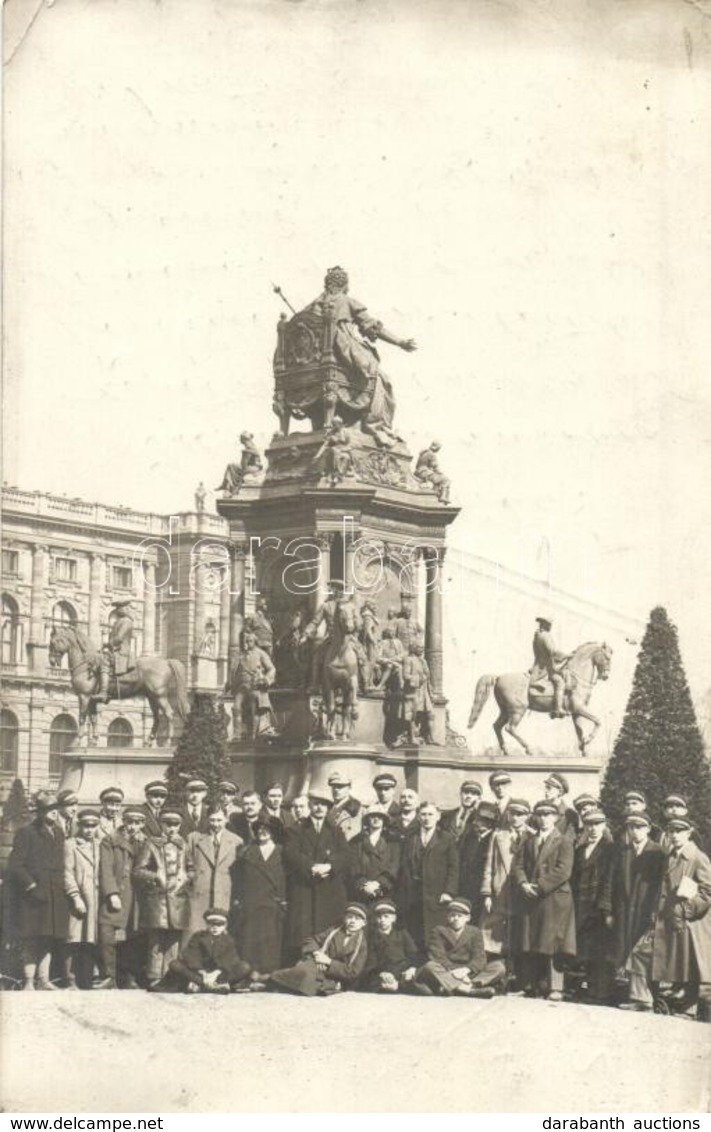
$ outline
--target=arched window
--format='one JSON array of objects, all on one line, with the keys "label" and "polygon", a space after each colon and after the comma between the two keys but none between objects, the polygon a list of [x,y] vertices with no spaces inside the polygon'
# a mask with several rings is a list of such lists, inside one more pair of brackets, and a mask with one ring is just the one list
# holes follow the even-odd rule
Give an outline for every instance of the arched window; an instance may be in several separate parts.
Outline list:
[{"label": "arched window", "polygon": [[17,718],[13,712],[5,708],[0,713],[0,771],[17,775],[19,727]]},{"label": "arched window", "polygon": [[52,613],[52,625],[76,625],[78,620],[76,611],[72,605],[66,601],[59,601],[53,606]]},{"label": "arched window", "polygon": [[113,748],[122,747],[132,747],[133,743],[133,729],[129,721],[122,717],[117,717],[110,723],[107,733],[107,747]]},{"label": "arched window", "polygon": [[16,601],[10,595],[2,594],[2,665],[11,666],[18,663],[19,641],[19,609]]},{"label": "arched window", "polygon": [[62,768],[61,755],[70,749],[78,734],[78,729],[75,719],[66,712],[57,716],[52,722],[50,729],[49,774],[53,776],[60,776]]}]

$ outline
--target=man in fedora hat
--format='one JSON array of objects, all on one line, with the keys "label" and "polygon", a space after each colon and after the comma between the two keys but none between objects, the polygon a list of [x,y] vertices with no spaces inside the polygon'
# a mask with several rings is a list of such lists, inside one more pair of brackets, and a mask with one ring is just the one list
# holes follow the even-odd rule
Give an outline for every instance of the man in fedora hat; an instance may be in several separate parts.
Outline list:
[{"label": "man in fedora hat", "polygon": [[44,791],[37,794],[34,804],[35,818],[31,823],[17,830],[8,864],[8,874],[17,895],[17,930],[23,946],[24,990],[55,990],[49,976],[53,948],[66,939],[68,924],[68,904],[64,889],[64,835],[54,819],[58,799]]},{"label": "man in fedora hat", "polygon": [[287,894],[288,908],[286,930],[287,954],[298,955],[304,940],[326,929],[342,916],[346,901],[347,842],[341,829],[326,819],[333,801],[325,790],[314,787],[309,793],[310,816],[293,829],[284,846],[284,860],[287,877]]},{"label": "man in fedora hat", "polygon": [[134,627],[131,602],[126,600],[112,602],[112,608],[115,612],[115,617],[110,627],[108,640],[101,650],[100,690],[99,697],[101,702],[108,703],[110,699],[110,686],[111,676],[115,678],[117,686],[120,676],[125,675],[131,666],[131,645]]},{"label": "man in fedora hat", "polygon": [[534,664],[530,671],[530,687],[549,678],[553,686],[553,708],[551,718],[563,718],[567,713],[564,705],[565,679],[562,670],[570,657],[558,650],[552,635],[552,620],[547,616],[536,617],[538,627],[534,635],[533,642]]}]

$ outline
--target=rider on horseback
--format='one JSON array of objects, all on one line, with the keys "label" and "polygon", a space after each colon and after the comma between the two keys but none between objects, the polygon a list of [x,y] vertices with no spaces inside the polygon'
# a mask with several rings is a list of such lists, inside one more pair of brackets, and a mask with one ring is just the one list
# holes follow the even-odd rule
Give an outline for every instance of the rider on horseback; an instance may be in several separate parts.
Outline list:
[{"label": "rider on horseback", "polygon": [[[323,664],[328,642],[333,639],[334,624],[338,608],[352,605],[355,614],[354,619],[356,627],[360,628],[361,619],[352,596],[344,594],[344,583],[339,579],[332,579],[329,584],[325,600],[303,631],[300,641],[313,640],[322,624],[325,626],[325,635],[314,643],[310,666],[308,691],[319,694],[323,689]],[[355,633],[352,636],[352,643],[358,659],[359,681],[364,684],[367,665],[367,658],[362,645]]]},{"label": "rider on horseback", "polygon": [[551,633],[552,621],[545,617],[537,617],[538,628],[534,635],[533,642],[534,664],[530,671],[530,688],[548,678],[553,686],[553,709],[550,714],[552,718],[564,718],[568,713],[565,708],[564,699],[566,688],[566,680],[563,672],[570,658],[558,650]]},{"label": "rider on horseback", "polygon": [[111,626],[108,641],[101,649],[101,664],[99,702],[108,703],[110,699],[110,684],[112,675],[118,684],[118,678],[126,673],[131,666],[131,646],[134,624],[131,614],[131,602],[127,600],[112,602],[112,606],[116,611],[116,616]]}]

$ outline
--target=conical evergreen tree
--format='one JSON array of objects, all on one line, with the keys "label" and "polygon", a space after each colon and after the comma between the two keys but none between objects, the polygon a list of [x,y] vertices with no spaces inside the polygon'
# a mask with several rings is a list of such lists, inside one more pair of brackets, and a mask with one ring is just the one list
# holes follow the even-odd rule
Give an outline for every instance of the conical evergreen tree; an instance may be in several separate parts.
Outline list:
[{"label": "conical evergreen tree", "polygon": [[614,826],[622,822],[624,795],[627,790],[638,789],[645,794],[652,821],[661,822],[664,797],[677,792],[687,800],[691,817],[705,846],[711,846],[711,767],[706,757],[679,650],[677,631],[663,607],[656,607],[651,613],[641,646],[625,716],[608,765],[601,794],[601,803]]},{"label": "conical evergreen tree", "polygon": [[182,801],[184,783],[188,778],[199,777],[205,780],[209,789],[208,798],[214,798],[218,782],[230,776],[230,761],[227,751],[227,716],[215,696],[205,693],[194,693],[192,704],[173,758],[166,771],[166,778],[170,793],[169,800],[174,803]]},{"label": "conical evergreen tree", "polygon": [[32,816],[24,785],[21,779],[16,778],[13,782],[2,809],[2,828],[9,830],[14,830],[30,822]]}]

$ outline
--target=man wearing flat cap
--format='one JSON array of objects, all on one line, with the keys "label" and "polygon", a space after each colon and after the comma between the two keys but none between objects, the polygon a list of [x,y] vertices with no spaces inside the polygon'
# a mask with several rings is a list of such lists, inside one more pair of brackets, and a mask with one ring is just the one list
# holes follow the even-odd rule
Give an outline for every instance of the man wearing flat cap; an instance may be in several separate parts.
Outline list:
[{"label": "man wearing flat cap", "polygon": [[57,803],[56,820],[57,824],[66,838],[72,837],[75,833],[77,828],[77,823],[76,819],[79,807],[79,800],[75,790],[65,789],[60,791],[57,797]]},{"label": "man wearing flat cap", "polygon": [[498,812],[497,829],[505,829],[508,825],[507,809],[511,794],[512,779],[508,771],[498,770],[489,775],[489,786],[494,796],[494,803]]},{"label": "man wearing flat cap", "polygon": [[[663,850],[650,836],[651,822],[647,814],[636,812],[627,815],[624,836],[615,846],[611,880],[610,913],[606,924],[612,933],[611,957],[618,968],[626,968],[631,953],[638,942],[650,933],[657,906],[665,859]],[[645,997],[645,985],[643,977],[639,992]]]},{"label": "man wearing flat cap", "polygon": [[577,958],[586,971],[588,1000],[598,1004],[608,1003],[612,988],[612,968],[610,960],[611,941],[608,920],[611,910],[611,882],[615,851],[612,841],[604,839],[607,826],[605,813],[595,808],[586,810],[584,820],[584,838],[575,849],[574,866],[571,880],[575,904],[576,946]]},{"label": "man wearing flat cap", "polygon": [[180,808],[181,816],[180,836],[185,840],[193,832],[208,833],[208,819],[209,807],[207,802],[208,786],[207,782],[199,777],[192,777],[185,782],[184,791],[184,802]]},{"label": "man wearing flat cap", "polygon": [[351,779],[341,771],[334,771],[327,779],[330,789],[333,803],[329,810],[327,821],[341,830],[346,840],[350,841],[360,832],[361,828],[362,803],[351,794]]},{"label": "man wearing flat cap", "polygon": [[544,993],[551,1001],[560,1001],[563,996],[563,973],[559,962],[566,956],[574,956],[576,950],[574,908],[570,880],[573,866],[574,852],[571,838],[563,835],[556,827],[558,808],[552,800],[543,800],[534,805],[533,812],[539,831],[524,840],[513,861],[513,880],[522,898],[521,937],[523,977],[528,993],[534,996]]},{"label": "man wearing flat cap", "polygon": [[466,898],[457,897],[449,903],[447,910],[447,923],[433,928],[427,941],[428,962],[415,975],[414,989],[420,993],[434,993],[446,996],[455,995],[484,998],[494,997],[496,984],[502,985],[505,975],[505,964],[499,959],[487,960],[482,933],[479,928],[471,924],[471,904]]},{"label": "man wearing flat cap", "polygon": [[487,954],[498,954],[505,959],[511,976],[516,977],[521,948],[521,911],[522,899],[513,882],[512,869],[514,856],[520,849],[524,839],[529,836],[528,823],[531,811],[530,805],[525,799],[511,798],[507,808],[507,827],[494,830],[488,842],[488,848],[481,885],[481,895],[483,899],[483,915],[480,921]]},{"label": "man wearing flat cap", "polygon": [[559,772],[553,772],[547,776],[544,782],[544,797],[546,801],[554,802],[556,809],[556,827],[563,835],[575,840],[578,828],[578,821],[576,811],[568,806],[565,799],[569,792],[569,785],[565,776]]},{"label": "man wearing flat cap", "polygon": [[[629,968],[637,978],[631,981],[629,1007],[642,1009],[649,1008],[651,999],[649,988],[651,984],[670,984],[669,997],[681,998],[690,992],[694,996],[702,987],[702,996],[707,1002],[711,997],[711,862],[704,852],[691,841],[692,823],[686,818],[678,817],[670,820],[666,829],[671,847],[665,861],[656,915],[651,937],[638,942],[630,957]],[[646,979],[647,993],[642,989],[642,979]]]},{"label": "man wearing flat cap", "polygon": [[133,871],[145,839],[146,814],[143,806],[127,806],[123,814],[123,827],[115,835],[102,838],[99,845],[99,896],[98,939],[101,964],[109,985],[123,989],[138,989],[145,968],[147,945],[146,934],[140,929],[138,894],[133,881]]},{"label": "man wearing flat cap", "polygon": [[473,780],[465,780],[460,787],[460,803],[458,807],[443,811],[440,820],[440,829],[449,832],[454,835],[458,843],[476,814],[477,807],[481,800],[482,790],[480,784]]},{"label": "man wearing flat cap", "polygon": [[179,833],[184,816],[178,808],[166,804],[161,815],[162,837],[152,840],[146,840],[139,853],[133,875],[140,892],[140,925],[147,933],[148,952],[147,971],[148,989],[155,989],[167,973],[171,962],[178,957],[181,942],[189,922],[189,881],[186,864],[186,845]]},{"label": "man wearing flat cap", "polygon": [[485,801],[480,803],[464,835],[459,842],[459,892],[471,902],[472,923],[479,924],[484,908],[484,897],[482,890],[487,858],[490,850],[492,837],[497,825],[498,813],[493,802]]},{"label": "man wearing flat cap", "polygon": [[110,786],[101,791],[99,797],[100,805],[99,822],[100,836],[113,836],[122,827],[122,819],[121,812],[124,799],[124,792],[120,787]]},{"label": "man wearing flat cap", "polygon": [[377,775],[374,779],[372,784],[377,798],[378,805],[388,816],[392,820],[399,814],[400,808],[398,803],[395,798],[395,793],[397,786],[397,780],[393,774],[389,772],[384,772]]},{"label": "man wearing flat cap", "polygon": [[160,822],[161,813],[168,796],[168,788],[163,780],[153,780],[144,786],[145,802],[140,807],[145,816],[144,835],[150,838],[162,837],[162,830]]},{"label": "man wearing flat cap", "polygon": [[[69,924],[67,936],[68,964],[67,974],[69,986],[73,988],[91,989],[93,970],[98,963],[99,921],[99,859],[100,819],[98,811],[91,809],[80,809],[77,817],[78,829],[75,837],[67,840],[64,847],[64,877],[65,891],[69,904]],[[102,971],[103,977],[107,979],[106,972]],[[111,986],[108,981],[103,985]]]},{"label": "man wearing flat cap", "polygon": [[354,902],[346,906],[341,920],[326,929],[303,941],[300,960],[291,967],[274,971],[270,977],[271,984],[280,990],[306,996],[329,995],[353,988],[364,971],[367,960],[367,942],[365,930],[367,919],[367,912],[361,904]]},{"label": "man wearing flat cap", "polygon": [[213,907],[206,909],[202,918],[203,926],[192,934],[188,942],[178,958],[171,961],[168,974],[187,993],[216,993],[225,994],[242,987],[247,987],[256,974],[238,952],[234,941],[227,931],[228,913],[226,909]]},{"label": "man wearing flat cap", "polygon": [[290,832],[284,847],[284,860],[287,878],[287,894],[288,908],[286,930],[286,950],[292,956],[299,956],[304,940],[323,931],[340,919],[346,904],[347,841],[340,828],[326,820],[332,801],[327,790],[314,788],[309,793],[310,815]]},{"label": "man wearing flat cap", "polygon": [[408,931],[397,924],[397,908],[392,900],[377,900],[372,910],[372,922],[368,937],[368,955],[367,964],[358,988],[375,993],[394,993],[400,990],[411,989],[417,970],[425,961],[425,956],[416,946]]},{"label": "man wearing flat cap", "polygon": [[42,791],[34,799],[35,818],[31,823],[16,831],[6,873],[17,898],[17,931],[23,945],[24,990],[55,990],[49,976],[53,949],[59,950],[61,941],[66,940],[68,924],[68,904],[64,889],[64,835],[54,819],[58,800],[54,796]]}]

